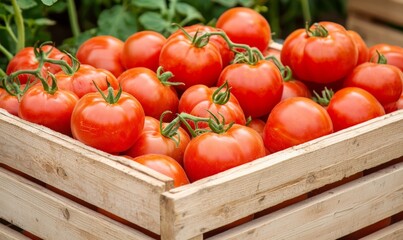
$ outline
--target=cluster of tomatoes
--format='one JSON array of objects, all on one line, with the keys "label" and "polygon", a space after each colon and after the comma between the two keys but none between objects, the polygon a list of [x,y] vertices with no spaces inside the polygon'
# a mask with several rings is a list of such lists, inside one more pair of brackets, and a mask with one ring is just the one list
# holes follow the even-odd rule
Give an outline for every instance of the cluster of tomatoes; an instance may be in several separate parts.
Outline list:
[{"label": "cluster of tomatoes", "polygon": [[271,33],[269,24],[260,14],[251,9],[238,7],[228,10],[221,15],[214,27],[195,25],[182,28],[167,38],[156,32],[146,31],[136,32],[124,42],[109,35],[93,37],[82,44],[74,57],[48,44],[37,47],[29,47],[19,52],[9,64],[0,94],[0,106],[23,119],[43,125],[110,154],[122,155],[172,177],[176,186],[183,185],[282,150],[343,129],[396,110],[403,108],[402,89],[403,51],[401,47],[382,44],[369,48],[358,34],[332,22],[322,22],[295,31],[287,37],[280,52],[269,48]]}]

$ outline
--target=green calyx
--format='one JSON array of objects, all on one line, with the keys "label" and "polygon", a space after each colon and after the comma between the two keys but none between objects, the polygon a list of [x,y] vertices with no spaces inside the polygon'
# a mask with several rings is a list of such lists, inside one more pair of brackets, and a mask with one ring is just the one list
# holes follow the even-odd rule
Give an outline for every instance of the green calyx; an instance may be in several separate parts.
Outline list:
[{"label": "green calyx", "polygon": [[323,38],[328,36],[329,34],[328,30],[323,26],[318,23],[315,23],[313,24],[314,28],[312,31],[311,28],[310,29],[308,22],[305,24],[305,28],[306,34],[310,37],[321,37]]},{"label": "green calyx", "polygon": [[325,87],[324,90],[321,91],[321,95],[320,95],[315,91],[313,91],[314,95],[313,100],[322,106],[326,107],[327,106],[329,105],[330,101],[334,94],[334,91],[331,89],[327,89],[329,88]]},{"label": "green calyx", "polygon": [[[222,105],[226,104],[229,100],[231,95],[230,93],[231,87],[230,88],[227,81],[225,81],[224,84],[223,84],[213,92],[212,97],[213,103],[217,104]],[[223,92],[220,91],[224,88],[225,88],[225,91]]]},{"label": "green calyx", "polygon": [[[229,124],[225,124],[225,120],[224,116],[219,113],[218,113],[221,117],[222,120],[220,121],[217,116],[212,113],[208,110],[205,110],[209,112],[211,117],[207,118],[199,117],[191,115],[187,113],[181,113],[177,116],[180,120],[186,127],[189,131],[192,137],[195,137],[203,134],[207,132],[213,132],[219,134],[225,133],[226,132],[233,126],[234,122],[232,122]],[[198,128],[198,123],[201,123],[199,122],[204,122],[208,124],[209,128],[206,129],[202,128]],[[195,127],[195,129],[194,129],[190,126],[189,121],[193,122]]]},{"label": "green calyx", "polygon": [[94,80],[93,83],[97,90],[101,95],[106,102],[110,104],[114,104],[118,102],[122,93],[122,89],[119,83],[119,90],[118,91],[115,96],[115,90],[106,79],[107,87],[107,95],[101,90],[95,82]]},{"label": "green calyx", "polygon": [[185,85],[184,83],[180,82],[170,82],[169,79],[170,79],[174,76],[172,72],[169,71],[165,72],[164,71],[162,66],[159,66],[156,73],[159,80],[164,86],[172,86]]},{"label": "green calyx", "polygon": [[163,124],[163,120],[166,114],[172,114],[172,112],[170,111],[166,111],[162,113],[159,120],[159,127],[161,135],[170,139],[175,142],[175,144],[178,148],[180,141],[180,134],[178,134],[178,130],[180,126],[180,118],[176,118],[166,125],[164,129]]}]

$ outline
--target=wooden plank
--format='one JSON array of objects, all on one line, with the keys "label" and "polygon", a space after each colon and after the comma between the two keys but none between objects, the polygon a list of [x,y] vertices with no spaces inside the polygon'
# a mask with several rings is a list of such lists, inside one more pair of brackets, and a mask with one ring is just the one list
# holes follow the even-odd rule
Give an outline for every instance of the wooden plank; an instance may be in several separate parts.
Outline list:
[{"label": "wooden plank", "polygon": [[399,240],[403,239],[403,221],[402,221],[395,223],[385,228],[378,231],[363,238],[360,239],[363,240]]},{"label": "wooden plank", "polygon": [[398,25],[403,26],[403,0],[349,0],[347,7],[349,13],[355,12],[369,16],[388,22]]},{"label": "wooden plank", "polygon": [[403,162],[336,188],[324,193],[271,214],[255,220],[236,229],[212,237],[211,240],[224,239],[229,240],[233,240],[237,239],[241,240],[248,239],[260,240],[271,239],[314,239],[319,240],[324,239],[336,239],[346,235],[394,214],[403,210]]},{"label": "wooden plank", "polygon": [[36,124],[29,123],[11,115],[0,109],[0,162],[51,185],[94,205],[100,207],[153,232],[159,234],[160,228],[160,217],[159,208],[160,194],[173,186],[173,180],[135,162],[122,157],[113,156],[85,145],[71,138]]},{"label": "wooden plank", "polygon": [[0,217],[17,226],[45,239],[111,239],[137,239],[146,240],[151,238],[133,229],[112,220],[94,211],[88,209],[43,187],[29,181],[0,167],[0,207]]},{"label": "wooden plank", "polygon": [[28,240],[31,239],[18,232],[2,224],[0,224],[0,239],[5,240]]},{"label": "wooden plank", "polygon": [[354,14],[350,14],[347,20],[347,28],[355,31],[359,33],[368,46],[371,46],[380,43],[388,43],[394,45],[402,46],[403,40],[403,32],[389,27],[388,26],[372,22],[366,19],[361,16]]},{"label": "wooden plank", "polygon": [[344,130],[265,157],[252,162],[185,186],[163,193],[161,203],[161,215],[162,219],[161,234],[168,239],[187,239],[209,231],[297,196],[356,173],[399,157],[403,155],[403,136],[400,131],[403,127],[403,111],[398,111]]}]

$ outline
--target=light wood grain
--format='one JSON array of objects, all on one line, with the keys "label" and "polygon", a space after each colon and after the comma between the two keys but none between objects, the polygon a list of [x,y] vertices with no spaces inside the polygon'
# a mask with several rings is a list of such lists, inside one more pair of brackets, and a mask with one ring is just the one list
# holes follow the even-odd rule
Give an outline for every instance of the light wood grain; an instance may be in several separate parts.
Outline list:
[{"label": "light wood grain", "polygon": [[402,240],[403,238],[403,221],[400,221],[389,226],[376,232],[365,237],[360,239],[361,240]]},{"label": "light wood grain", "polygon": [[[225,239],[226,240],[240,240],[251,239],[255,240],[298,239],[313,239],[317,240],[336,239],[346,235],[394,214],[403,210],[403,162],[388,168],[354,181],[317,196],[258,219],[243,226],[211,238],[211,240]],[[394,228],[381,236],[392,236],[393,232],[399,233],[401,226],[397,226],[397,230]]]},{"label": "light wood grain", "polygon": [[0,223],[0,239],[3,240],[28,240],[31,239],[18,232]]},{"label": "light wood grain", "polygon": [[348,6],[347,4],[348,12],[350,13],[354,12],[365,15],[384,21],[392,23],[396,25],[403,26],[403,0],[348,0]]},{"label": "light wood grain", "polygon": [[0,109],[0,162],[25,173],[62,190],[98,207],[105,209],[140,226],[158,234],[160,230],[160,215],[159,210],[160,194],[173,186],[173,180],[137,163],[122,157],[116,157],[86,146],[75,140],[44,127],[24,121],[11,115]]},{"label": "light wood grain", "polygon": [[44,239],[73,239],[77,240],[98,239],[116,240],[125,239],[133,239],[146,240],[151,238],[139,232],[124,225],[109,219],[102,215],[86,208],[70,200],[56,194],[48,190],[2,168],[0,168],[0,217]]},{"label": "light wood grain", "polygon": [[343,178],[389,161],[403,155],[403,136],[400,132],[403,128],[403,111],[398,111],[353,127],[271,155],[266,157],[199,181],[186,186],[163,193],[161,206],[161,213],[162,221],[161,232],[165,239],[187,239],[224,225],[292,198]]}]

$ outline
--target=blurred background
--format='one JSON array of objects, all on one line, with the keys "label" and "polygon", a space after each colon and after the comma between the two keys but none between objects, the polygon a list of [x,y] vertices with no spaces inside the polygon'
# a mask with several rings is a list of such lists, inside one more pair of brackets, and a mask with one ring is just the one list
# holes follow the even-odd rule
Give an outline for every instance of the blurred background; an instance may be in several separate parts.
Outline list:
[{"label": "blurred background", "polygon": [[1,53],[1,49],[7,49],[10,53],[15,54],[15,36],[9,33],[16,30],[14,18],[15,13],[12,7],[12,2],[18,2],[24,18],[25,30],[25,46],[31,46],[36,42],[53,40],[58,48],[67,50],[73,53],[82,42],[92,36],[106,34],[115,36],[123,40],[135,32],[147,29],[158,31],[167,36],[177,29],[170,24],[176,22],[182,25],[188,25],[201,22],[208,25],[213,25],[222,12],[232,7],[243,6],[255,9],[263,15],[269,22],[273,35],[273,39],[281,43],[291,32],[298,28],[303,28],[306,22],[331,21],[339,23],[360,33],[369,46],[379,42],[383,42],[403,46],[403,0],[397,0],[75,0],[25,0],[21,1],[11,0],[2,0],[0,4],[0,67],[4,68],[7,60]]}]

